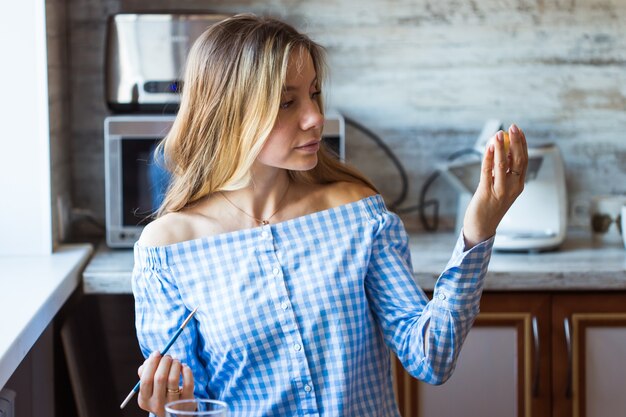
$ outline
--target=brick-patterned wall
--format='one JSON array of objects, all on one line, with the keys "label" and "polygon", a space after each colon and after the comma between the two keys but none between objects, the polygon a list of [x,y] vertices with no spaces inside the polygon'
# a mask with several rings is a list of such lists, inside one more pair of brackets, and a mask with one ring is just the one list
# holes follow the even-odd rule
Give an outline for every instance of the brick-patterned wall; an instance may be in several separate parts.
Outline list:
[{"label": "brick-patterned wall", "polygon": [[[413,204],[427,175],[452,152],[472,145],[486,118],[498,118],[507,123],[515,122],[525,129],[530,141],[554,141],[561,147],[566,165],[570,208],[576,207],[570,226],[586,225],[585,206],[593,194],[626,193],[626,142],[623,131],[626,127],[626,2],[615,0],[594,0],[542,2],[523,0],[490,0],[461,2],[454,0],[320,0],[313,2],[289,0],[255,1],[236,0],[207,2],[198,0],[68,0],[69,29],[73,200],[76,206],[92,210],[100,219],[104,217],[102,122],[107,113],[103,89],[103,65],[106,15],[119,11],[192,10],[223,12],[249,12],[274,15],[292,23],[328,48],[332,78],[328,90],[331,105],[381,135],[400,157],[410,174],[410,192],[407,204]],[[388,202],[399,193],[399,181],[393,166],[371,142],[354,129],[348,129],[348,158],[378,184]],[[451,186],[437,180],[430,195],[440,198],[444,225],[451,228],[457,204]],[[415,222],[416,214],[404,217],[409,224]]]}]

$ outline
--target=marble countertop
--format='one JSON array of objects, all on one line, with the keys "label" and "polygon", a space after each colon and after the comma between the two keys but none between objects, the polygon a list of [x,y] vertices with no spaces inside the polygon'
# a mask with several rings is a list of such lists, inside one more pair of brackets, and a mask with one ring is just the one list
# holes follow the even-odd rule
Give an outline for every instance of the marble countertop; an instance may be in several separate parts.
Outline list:
[{"label": "marble countertop", "polygon": [[[626,290],[626,250],[619,244],[602,246],[594,242],[588,232],[571,233],[559,250],[550,252],[530,253],[511,253],[493,252],[485,287],[485,291],[565,291],[588,290]],[[133,254],[131,249],[109,249],[103,244],[98,249],[83,274],[83,286],[86,293],[118,294],[131,293],[130,279],[133,263]],[[456,235],[447,233],[410,235],[410,247],[416,280],[425,291],[432,290],[437,278],[449,260],[456,240]]]},{"label": "marble countertop", "polygon": [[[555,291],[586,290],[626,290],[626,250],[621,243],[601,244],[594,241],[589,232],[571,232],[558,250],[547,252],[535,252],[511,253],[495,251],[492,255],[485,285],[486,291],[532,291],[536,290]],[[440,235],[436,234],[423,234],[419,236],[411,236],[410,243],[413,265],[417,281],[426,291],[433,288],[437,278],[449,259],[456,236],[451,234]]]},{"label": "marble countertop", "polygon": [[79,286],[81,272],[92,252],[92,246],[88,244],[78,244],[74,245],[63,245],[50,255],[0,257],[0,330],[0,388],[2,388],[34,344],[75,289]]}]

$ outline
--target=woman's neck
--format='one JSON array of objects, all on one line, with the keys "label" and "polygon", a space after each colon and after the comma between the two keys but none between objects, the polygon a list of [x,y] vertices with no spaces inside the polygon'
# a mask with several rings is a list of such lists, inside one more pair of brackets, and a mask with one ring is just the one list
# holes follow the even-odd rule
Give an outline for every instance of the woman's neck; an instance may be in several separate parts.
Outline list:
[{"label": "woman's neck", "polygon": [[254,173],[250,185],[239,190],[223,192],[225,199],[236,209],[250,218],[256,219],[259,224],[263,221],[271,221],[273,217],[278,215],[280,211],[284,209],[288,202],[290,182],[289,176],[285,170],[276,170],[275,173]]}]

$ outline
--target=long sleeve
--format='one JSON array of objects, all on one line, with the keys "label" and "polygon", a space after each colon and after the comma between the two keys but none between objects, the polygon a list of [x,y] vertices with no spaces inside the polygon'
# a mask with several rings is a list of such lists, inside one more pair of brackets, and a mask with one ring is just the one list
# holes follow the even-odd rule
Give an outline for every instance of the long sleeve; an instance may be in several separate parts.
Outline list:
[{"label": "long sleeve", "polygon": [[[142,353],[146,358],[154,351],[161,351],[186,318],[195,307],[185,305],[181,298],[173,275],[171,271],[155,252],[135,246],[135,263],[132,275],[132,287],[135,300],[135,315],[137,336]],[[198,355],[199,339],[196,320],[192,318],[179,337],[170,348],[167,354],[190,366],[194,374],[194,393],[196,397],[208,398],[207,385],[206,364],[201,363]]]},{"label": "long sleeve", "polygon": [[431,384],[444,383],[452,373],[463,342],[479,310],[479,304],[494,238],[482,242],[465,252],[462,232],[458,239],[452,257],[436,283],[432,300],[428,301],[427,297],[414,280],[407,235],[400,220],[395,214],[384,212],[379,214],[379,228],[374,239],[366,280],[366,289],[371,307],[382,330],[385,342],[396,354],[407,371],[417,378]]}]

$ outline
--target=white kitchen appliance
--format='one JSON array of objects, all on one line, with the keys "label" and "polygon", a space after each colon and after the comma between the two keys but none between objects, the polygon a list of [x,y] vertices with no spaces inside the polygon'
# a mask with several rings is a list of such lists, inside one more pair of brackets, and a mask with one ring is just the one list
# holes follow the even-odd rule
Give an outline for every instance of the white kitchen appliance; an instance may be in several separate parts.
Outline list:
[{"label": "white kitchen appliance", "polygon": [[[506,214],[498,227],[493,249],[505,251],[538,251],[556,249],[564,240],[566,235],[567,219],[567,202],[564,166],[559,149],[554,143],[528,145],[529,162],[524,190]],[[440,172],[459,192],[456,226],[458,234],[462,226],[465,211],[479,182],[482,158],[475,155],[454,160],[438,167]],[[482,155],[485,149],[487,141],[503,126],[499,120],[490,120],[485,125],[475,145],[475,150]]]}]

